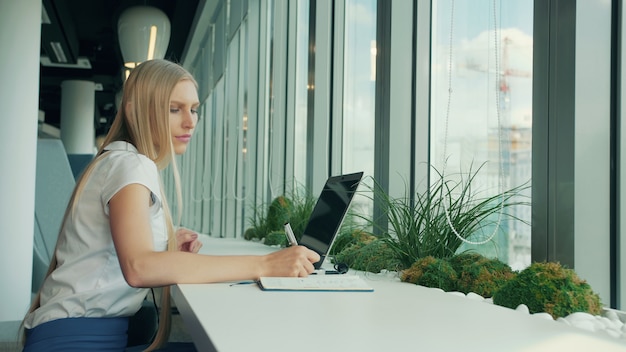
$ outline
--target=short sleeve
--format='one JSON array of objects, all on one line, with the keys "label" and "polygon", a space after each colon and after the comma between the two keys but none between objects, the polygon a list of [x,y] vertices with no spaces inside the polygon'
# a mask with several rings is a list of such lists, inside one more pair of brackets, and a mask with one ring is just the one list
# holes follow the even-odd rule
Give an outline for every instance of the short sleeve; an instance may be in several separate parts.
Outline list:
[{"label": "short sleeve", "polygon": [[126,152],[111,151],[107,161],[103,167],[107,168],[103,170],[106,176],[103,182],[101,197],[102,205],[108,215],[108,204],[112,197],[124,187],[131,184],[140,184],[149,189],[155,202],[156,207],[159,208],[161,204],[161,199],[159,183],[159,174],[155,163],[143,155],[130,152]]}]

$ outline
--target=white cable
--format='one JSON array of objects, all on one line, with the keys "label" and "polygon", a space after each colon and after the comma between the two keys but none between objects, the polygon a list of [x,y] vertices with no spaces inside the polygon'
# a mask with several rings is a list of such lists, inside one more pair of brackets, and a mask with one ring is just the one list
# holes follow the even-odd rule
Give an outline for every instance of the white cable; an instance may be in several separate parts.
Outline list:
[{"label": "white cable", "polygon": [[[465,243],[475,245],[482,245],[492,240],[500,227],[504,204],[503,185],[503,174],[504,176],[503,164],[502,131],[500,111],[500,90],[499,83],[496,87],[496,109],[498,129],[499,167],[498,188],[502,198],[497,222],[493,233],[484,240],[480,241],[472,241],[462,237],[452,223],[449,211],[446,205],[446,201],[442,201],[448,225],[458,239]],[[447,161],[446,152],[447,154],[448,130],[452,92],[452,43],[454,24],[454,0],[451,0],[451,7],[450,29],[449,44],[448,81],[448,99],[445,120],[444,145],[443,150],[443,166],[441,176],[443,183],[445,179],[445,172]],[[494,39],[496,82],[500,76],[499,57],[499,40],[497,19],[496,12],[496,0],[493,0]]]}]

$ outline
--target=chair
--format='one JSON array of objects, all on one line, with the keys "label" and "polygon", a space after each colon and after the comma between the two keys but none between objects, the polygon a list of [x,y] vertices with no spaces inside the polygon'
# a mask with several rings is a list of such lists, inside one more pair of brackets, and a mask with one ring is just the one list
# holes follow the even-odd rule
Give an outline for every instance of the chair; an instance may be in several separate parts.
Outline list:
[{"label": "chair", "polygon": [[37,150],[34,231],[33,260],[32,293],[36,293],[42,284],[55,248],[57,238],[65,210],[75,186],[75,179],[62,141],[58,139],[38,139]]},{"label": "chair", "polygon": [[[33,261],[33,271],[32,275],[31,298],[35,295],[43,281],[53,254],[61,222],[64,214],[65,208],[73,190],[75,183],[74,177],[62,142],[57,139],[43,139],[39,138],[37,144],[34,226]],[[6,321],[0,323],[0,351],[18,349],[19,329],[21,321]]]}]

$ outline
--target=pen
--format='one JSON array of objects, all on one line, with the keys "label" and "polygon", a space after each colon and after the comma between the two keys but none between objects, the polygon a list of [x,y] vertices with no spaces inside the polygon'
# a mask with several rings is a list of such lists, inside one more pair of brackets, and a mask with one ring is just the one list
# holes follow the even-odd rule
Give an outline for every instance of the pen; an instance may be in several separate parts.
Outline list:
[{"label": "pen", "polygon": [[297,246],[298,244],[295,236],[289,223],[288,222],[284,224],[285,230],[285,232],[287,236],[288,241],[290,246]]}]

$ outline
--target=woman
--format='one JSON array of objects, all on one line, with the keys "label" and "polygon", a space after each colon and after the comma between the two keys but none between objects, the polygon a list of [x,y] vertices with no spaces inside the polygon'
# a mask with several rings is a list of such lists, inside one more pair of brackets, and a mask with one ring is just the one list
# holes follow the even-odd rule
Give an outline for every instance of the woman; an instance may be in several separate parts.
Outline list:
[{"label": "woman", "polygon": [[190,74],[180,66],[165,60],[151,60],[143,63],[133,70],[125,83],[122,101],[116,118],[96,157],[86,169],[77,184],[65,214],[54,256],[44,283],[24,320],[25,334],[25,351],[122,350],[126,347],[128,320],[140,307],[150,287],[164,287],[160,323],[155,339],[147,350],[153,350],[164,344],[169,334],[169,285],[180,283],[204,283],[224,281],[256,279],[262,276],[306,276],[315,270],[313,264],[320,259],[318,254],[301,246],[292,247],[263,256],[209,256],[198,254],[201,244],[196,233],[182,228],[175,231],[159,172],[171,164],[180,205],[180,184],[174,154],[184,154],[198,120],[197,109],[199,105],[196,82]]}]

